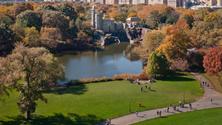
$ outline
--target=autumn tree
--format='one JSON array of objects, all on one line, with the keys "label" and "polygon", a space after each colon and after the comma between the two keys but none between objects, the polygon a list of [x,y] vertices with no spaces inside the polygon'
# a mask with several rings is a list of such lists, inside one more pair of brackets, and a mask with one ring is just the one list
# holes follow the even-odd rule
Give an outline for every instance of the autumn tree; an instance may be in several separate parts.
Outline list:
[{"label": "autumn tree", "polygon": [[77,13],[75,9],[76,8],[74,8],[70,5],[66,3],[65,4],[59,5],[57,6],[57,10],[61,12],[66,16],[70,18],[70,20],[74,20],[75,21],[77,17]]},{"label": "autumn tree", "polygon": [[168,28],[167,35],[161,44],[157,49],[158,52],[164,54],[167,58],[170,61],[181,58],[181,59],[185,59],[186,58],[187,50],[188,49],[191,47],[191,41],[189,36],[185,29],[177,27],[178,26],[172,26]]},{"label": "autumn tree", "polygon": [[157,48],[158,48],[161,43],[163,40],[165,36],[164,33],[159,30],[151,30],[153,31],[148,31],[144,36],[143,42],[144,46],[147,50],[149,53],[153,51]]},{"label": "autumn tree", "polygon": [[14,9],[14,15],[16,16],[20,14],[20,13],[25,11],[28,10],[33,10],[33,6],[29,3],[17,3],[19,4],[15,4]]},{"label": "autumn tree", "polygon": [[29,10],[28,10],[26,11],[25,11],[19,14],[16,18],[16,23],[19,24],[24,27],[36,27],[39,31],[42,25],[42,23],[41,16],[37,13],[33,11]]},{"label": "autumn tree", "polygon": [[55,28],[42,27],[40,33],[40,39],[41,45],[47,48],[52,49],[57,47],[60,42],[61,44],[62,36],[62,32],[59,30],[61,29]]},{"label": "autumn tree", "polygon": [[4,24],[9,26],[10,25],[14,23],[14,20],[9,16],[4,14],[0,14],[0,24]]},{"label": "autumn tree", "polygon": [[43,96],[43,92],[48,86],[49,88],[49,83],[52,83],[59,79],[63,77],[63,67],[59,64],[57,59],[47,50],[44,48],[27,48],[20,44],[16,46],[16,47],[10,55],[2,60],[7,61],[7,67],[1,67],[0,70],[1,72],[5,72],[5,76],[2,78],[0,73],[0,77],[4,84],[10,85],[16,89],[19,93],[19,98],[17,103],[21,113],[25,113],[26,118],[29,119],[31,118],[31,113],[35,112],[37,104],[35,103],[39,100],[43,100],[41,101],[47,102],[47,99]]},{"label": "autumn tree", "polygon": [[38,11],[43,11],[41,12],[45,11],[49,11],[47,10],[52,11],[57,11],[57,10],[54,6],[47,4],[43,4],[35,9]]},{"label": "autumn tree", "polygon": [[45,11],[47,12],[43,13],[42,19],[43,23],[42,21],[44,27],[53,28],[57,28],[61,31],[63,35],[61,36],[65,37],[67,35],[67,31],[69,27],[69,19],[67,19],[67,18],[63,13],[55,11]]},{"label": "autumn tree", "polygon": [[203,21],[196,21],[193,23],[193,27],[190,34],[192,41],[193,45],[198,48],[205,46],[206,47],[212,47],[216,46],[221,39],[222,39],[222,34],[221,36],[222,30],[222,17],[217,14],[213,12],[211,13],[210,13],[204,17]]},{"label": "autumn tree", "polygon": [[169,74],[169,63],[164,55],[160,54],[156,52],[154,52],[150,54],[148,59],[147,70],[147,74],[151,76],[157,76],[155,75],[163,76],[167,75],[168,72]]},{"label": "autumn tree", "polygon": [[203,65],[205,69],[206,72],[215,74],[221,72],[222,70],[222,48],[218,47],[219,48],[214,48],[210,49],[208,53],[204,56]]},{"label": "autumn tree", "polygon": [[26,45],[31,46],[39,46],[40,44],[40,36],[39,31],[34,27],[30,27],[32,28],[26,28],[25,31],[25,36],[23,40]]},{"label": "autumn tree", "polygon": [[149,27],[153,29],[158,27],[160,23],[161,15],[159,11],[155,10],[153,11],[152,11],[148,17],[147,16],[146,22]]}]

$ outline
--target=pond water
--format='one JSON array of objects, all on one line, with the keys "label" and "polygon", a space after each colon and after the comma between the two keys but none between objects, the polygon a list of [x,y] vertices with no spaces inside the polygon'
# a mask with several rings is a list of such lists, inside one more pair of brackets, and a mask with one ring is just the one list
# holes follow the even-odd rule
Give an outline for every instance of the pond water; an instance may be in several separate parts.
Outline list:
[{"label": "pond water", "polygon": [[115,44],[107,46],[104,51],[97,51],[93,52],[91,51],[87,52],[83,52],[76,54],[66,54],[58,57],[59,61],[65,66],[65,76],[66,80],[73,80],[82,78],[101,77],[103,76],[110,77],[116,74],[125,73],[131,73],[136,74],[141,72],[142,70],[142,61],[138,60],[134,60],[134,61],[131,60],[126,57],[125,50],[128,45],[128,43],[122,43],[118,45],[116,44]]}]

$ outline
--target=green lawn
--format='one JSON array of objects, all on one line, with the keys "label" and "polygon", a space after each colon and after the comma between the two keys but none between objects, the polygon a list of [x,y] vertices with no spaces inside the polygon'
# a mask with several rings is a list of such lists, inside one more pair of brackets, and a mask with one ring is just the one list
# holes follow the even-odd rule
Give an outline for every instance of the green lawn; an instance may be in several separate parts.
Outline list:
[{"label": "green lawn", "polygon": [[[95,83],[89,84],[51,91],[45,94],[48,100],[47,104],[40,102],[38,104],[37,110],[35,114],[37,116],[34,122],[42,122],[42,121],[51,123],[55,121],[55,123],[66,121],[66,124],[78,124],[76,121],[86,121],[90,122],[97,121],[107,118],[111,118],[127,114],[131,111],[151,109],[168,106],[168,105],[177,103],[185,98],[185,101],[188,102],[193,101],[201,96],[203,92],[198,83],[190,76],[179,76],[181,77],[168,78],[168,80],[158,81],[152,85],[152,91],[146,90],[146,92],[141,92],[139,85],[132,84],[127,81],[118,81]],[[18,123],[19,119],[17,116],[19,113],[16,103],[17,99],[17,92],[12,92],[10,96],[4,99],[4,101],[0,103],[0,122],[1,120],[5,123],[10,124],[8,123],[14,124],[13,121]],[[137,105],[141,104],[145,107],[142,108]],[[11,121],[9,123],[6,121]]]},{"label": "green lawn", "polygon": [[171,116],[169,116],[166,118],[161,118],[150,120],[135,124],[136,125],[221,125],[222,117],[222,108],[216,108],[214,109],[209,109],[197,111],[184,113],[179,114]]}]

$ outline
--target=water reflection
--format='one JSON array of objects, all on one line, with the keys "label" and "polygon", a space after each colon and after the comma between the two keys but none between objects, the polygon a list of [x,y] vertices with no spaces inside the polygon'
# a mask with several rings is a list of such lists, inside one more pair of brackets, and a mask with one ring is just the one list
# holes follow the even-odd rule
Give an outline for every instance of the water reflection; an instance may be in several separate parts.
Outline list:
[{"label": "water reflection", "polygon": [[125,73],[140,73],[142,69],[142,62],[139,60],[135,61],[131,61],[125,57],[125,50],[127,46],[127,43],[122,43],[118,45],[114,44],[107,47],[106,47],[104,51],[86,52],[74,55],[68,54],[59,57],[59,61],[64,64],[65,68],[65,76],[67,80],[77,79],[89,77],[97,77],[106,76],[110,77],[114,75],[114,74]]}]

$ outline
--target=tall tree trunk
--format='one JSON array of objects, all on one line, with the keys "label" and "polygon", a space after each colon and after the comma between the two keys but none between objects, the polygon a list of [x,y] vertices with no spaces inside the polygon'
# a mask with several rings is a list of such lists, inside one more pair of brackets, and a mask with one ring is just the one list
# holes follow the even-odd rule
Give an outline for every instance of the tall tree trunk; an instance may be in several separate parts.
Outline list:
[{"label": "tall tree trunk", "polygon": [[31,113],[29,109],[26,113],[26,118],[27,120],[31,119]]}]

